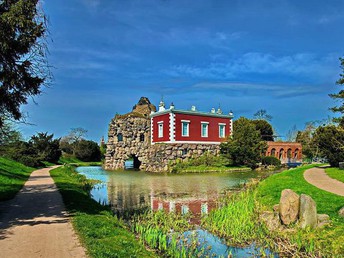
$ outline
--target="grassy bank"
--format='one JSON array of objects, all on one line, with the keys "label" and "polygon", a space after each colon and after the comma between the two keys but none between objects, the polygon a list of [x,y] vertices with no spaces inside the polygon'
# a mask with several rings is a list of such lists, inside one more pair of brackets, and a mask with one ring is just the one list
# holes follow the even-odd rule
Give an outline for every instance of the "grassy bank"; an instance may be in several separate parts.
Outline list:
[{"label": "grassy bank", "polygon": [[28,167],[20,163],[1,157],[0,158],[0,201],[8,200],[13,198],[17,192],[21,189],[29,177],[31,172],[35,170],[34,168]]},{"label": "grassy bank", "polygon": [[245,172],[250,171],[253,169],[246,167],[238,167],[218,166],[214,166],[200,165],[198,166],[192,166],[178,167],[178,166],[174,168],[173,172],[176,173],[198,173],[217,172],[223,172],[221,173],[230,172]]},{"label": "grassy bank", "polygon": [[101,161],[97,162],[85,162],[78,159],[72,156],[61,156],[59,160],[59,164],[72,164],[78,166],[101,166],[102,164],[102,162]]},{"label": "grassy bank", "polygon": [[65,166],[51,171],[52,176],[63,197],[64,202],[68,210],[72,215],[72,221],[74,226],[86,248],[88,253],[92,257],[155,257],[155,254],[146,250],[142,244],[138,242],[133,233],[131,233],[124,223],[115,216],[113,216],[109,208],[101,205],[96,202],[87,194],[91,186],[89,181],[83,176],[75,172],[73,166]]},{"label": "grassy bank", "polygon": [[324,171],[326,171],[327,175],[334,179],[338,180],[344,183],[344,172],[343,168],[342,170],[338,168],[328,168]]},{"label": "grassy bank", "polygon": [[[254,241],[267,246],[278,252],[283,256],[314,257],[340,257],[344,252],[344,219],[339,217],[337,212],[344,204],[344,198],[321,190],[311,185],[304,180],[303,175],[304,171],[313,166],[309,166],[288,170],[271,176],[263,181],[255,188],[228,198],[222,207],[217,210],[212,211],[209,216],[203,219],[203,226],[207,229],[225,238],[229,243],[233,244],[248,243]],[[318,213],[324,213],[329,214],[332,222],[331,225],[324,228],[311,230],[309,229],[302,230],[296,226],[292,227],[287,230],[273,232],[266,229],[265,225],[259,222],[259,215],[262,210],[272,210],[274,204],[279,203],[281,191],[286,188],[291,189],[299,194],[303,193],[309,195],[316,201]]]}]

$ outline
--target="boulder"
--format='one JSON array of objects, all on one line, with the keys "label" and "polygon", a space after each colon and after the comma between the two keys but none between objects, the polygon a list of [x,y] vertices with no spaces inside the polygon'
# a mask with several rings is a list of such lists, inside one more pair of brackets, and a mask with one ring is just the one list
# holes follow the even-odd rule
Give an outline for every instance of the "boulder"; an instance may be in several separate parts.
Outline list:
[{"label": "boulder", "polygon": [[299,213],[300,201],[299,195],[297,194],[293,191],[289,189],[286,189],[282,191],[279,205],[279,212],[280,218],[283,224],[286,225],[296,222]]},{"label": "boulder", "polygon": [[344,205],[338,212],[338,213],[340,217],[344,217]]},{"label": "boulder", "polygon": [[318,222],[317,227],[321,228],[322,227],[329,224],[330,223],[330,219],[329,215],[325,214],[318,214],[317,217]]},{"label": "boulder", "polygon": [[281,227],[280,220],[278,214],[274,214],[273,212],[269,211],[265,211],[261,214],[260,215],[260,220],[263,221],[268,229],[268,230],[273,231],[277,230]]},{"label": "boulder", "polygon": [[300,201],[300,209],[299,220],[301,228],[307,228],[305,227],[315,228],[317,225],[318,219],[316,205],[315,201],[309,196],[304,194],[301,194]]}]

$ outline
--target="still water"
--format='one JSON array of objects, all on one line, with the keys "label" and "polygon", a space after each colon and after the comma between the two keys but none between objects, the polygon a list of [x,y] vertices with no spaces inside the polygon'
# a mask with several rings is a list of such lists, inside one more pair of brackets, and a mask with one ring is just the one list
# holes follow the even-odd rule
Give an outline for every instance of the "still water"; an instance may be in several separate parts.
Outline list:
[{"label": "still water", "polygon": [[[240,189],[240,186],[252,178],[258,178],[258,172],[205,173],[177,175],[179,174],[155,174],[129,170],[112,172],[105,171],[100,167],[79,167],[75,170],[90,179],[95,179],[103,182],[96,185],[91,192],[92,198],[103,204],[110,204],[115,212],[120,212],[133,210],[143,208],[149,208],[153,210],[158,210],[163,209],[169,212],[176,212],[185,213],[190,212],[197,216],[208,212],[212,209],[216,208],[218,198],[224,195],[227,191]],[[267,249],[261,248],[253,244],[245,248],[227,246],[224,240],[217,237],[206,231],[199,229],[182,233],[187,237],[195,234],[202,248],[208,252],[201,257],[259,257],[263,252],[269,256],[278,257],[278,255],[272,253]]]},{"label": "still water", "polygon": [[130,170],[111,172],[106,171],[99,167],[78,167],[77,172],[84,175],[88,178],[93,179],[100,180],[102,183],[96,185],[91,192],[92,197],[97,201],[103,204],[110,204],[115,212],[119,212],[133,210],[148,207],[154,210],[163,209],[167,211],[174,211],[184,213],[190,212],[196,215],[206,213],[217,206],[216,200],[227,191],[237,189],[250,179],[258,177],[256,172],[208,173],[186,174],[181,175],[177,174],[156,174]]}]

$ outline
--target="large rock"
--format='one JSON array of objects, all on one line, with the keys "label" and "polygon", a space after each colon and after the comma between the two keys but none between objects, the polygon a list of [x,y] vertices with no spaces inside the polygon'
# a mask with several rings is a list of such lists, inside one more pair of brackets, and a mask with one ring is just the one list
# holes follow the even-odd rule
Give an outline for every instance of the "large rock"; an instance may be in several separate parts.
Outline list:
[{"label": "large rock", "polygon": [[289,189],[286,189],[282,191],[281,196],[279,207],[279,211],[280,217],[281,220],[284,225],[288,225],[292,223],[296,222],[299,213],[300,201],[299,195],[297,194],[293,191]]},{"label": "large rock", "polygon": [[281,228],[280,220],[278,214],[274,214],[276,213],[269,211],[265,211],[261,214],[260,215],[260,220],[263,221],[268,229],[268,230],[273,231],[275,231]]},{"label": "large rock", "polygon": [[344,205],[338,212],[338,213],[340,217],[344,217]]},{"label": "large rock", "polygon": [[304,194],[301,194],[300,201],[300,209],[299,220],[301,228],[307,228],[305,227],[315,228],[317,225],[318,220],[317,213],[316,204],[314,200],[309,196]]},{"label": "large rock", "polygon": [[330,223],[330,219],[329,215],[325,214],[318,214],[317,217],[317,227],[321,228],[322,227],[329,224]]}]

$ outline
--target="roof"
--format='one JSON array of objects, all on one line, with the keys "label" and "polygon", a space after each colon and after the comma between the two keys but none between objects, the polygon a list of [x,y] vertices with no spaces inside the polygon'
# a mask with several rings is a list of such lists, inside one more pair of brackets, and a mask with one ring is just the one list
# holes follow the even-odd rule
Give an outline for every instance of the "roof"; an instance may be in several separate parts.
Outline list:
[{"label": "roof", "polygon": [[224,118],[228,118],[230,119],[234,117],[233,115],[217,114],[219,113],[206,112],[198,111],[186,110],[170,109],[166,109],[166,110],[158,112],[151,113],[150,116],[151,118],[157,116],[170,113],[186,114],[191,115],[195,115],[213,117]]}]

